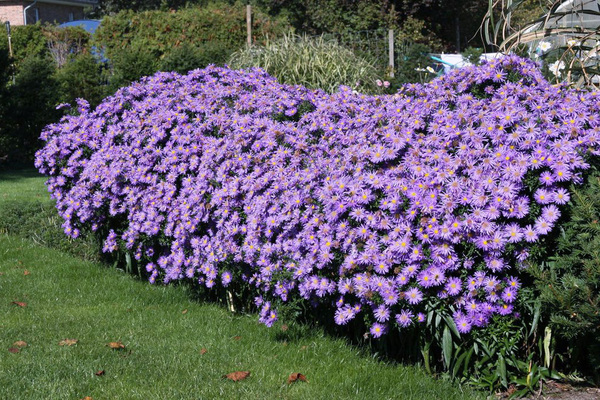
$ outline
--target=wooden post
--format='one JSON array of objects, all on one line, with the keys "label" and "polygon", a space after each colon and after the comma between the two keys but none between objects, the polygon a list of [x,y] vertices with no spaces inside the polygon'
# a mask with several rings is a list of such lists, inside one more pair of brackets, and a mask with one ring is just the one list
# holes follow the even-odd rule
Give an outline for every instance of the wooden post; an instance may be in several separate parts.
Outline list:
[{"label": "wooden post", "polygon": [[251,18],[251,5],[247,3],[246,10],[247,30],[247,45],[250,46],[252,45],[252,37]]},{"label": "wooden post", "polygon": [[394,31],[393,29],[389,29],[388,36],[388,42],[389,64],[389,77],[393,78],[394,76],[394,71],[395,67],[394,62]]}]

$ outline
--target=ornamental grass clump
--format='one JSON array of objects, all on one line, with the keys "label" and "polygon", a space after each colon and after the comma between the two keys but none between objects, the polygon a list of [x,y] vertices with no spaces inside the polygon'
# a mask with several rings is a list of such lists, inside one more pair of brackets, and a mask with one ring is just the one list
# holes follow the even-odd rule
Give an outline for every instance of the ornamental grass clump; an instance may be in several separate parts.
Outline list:
[{"label": "ornamental grass clump", "polygon": [[334,93],[281,84],[261,70],[237,71],[213,66],[184,75],[160,73],[124,88],[92,110],[85,101],[79,101],[79,113],[47,127],[41,136],[47,145],[37,153],[36,166],[45,175],[68,235],[75,237],[88,228],[104,235],[104,252],[128,251],[144,264],[152,283],[189,279],[209,288],[239,280],[256,288],[261,321],[270,326],[277,318],[276,304],[300,298],[335,307],[335,322],[343,325],[360,315],[371,321],[370,334],[376,338],[396,327],[407,327],[424,320],[425,305],[432,300],[452,310],[458,331],[466,333],[476,326],[485,326],[494,315],[511,315],[520,284],[518,274],[528,256],[528,248],[553,229],[569,196],[568,185],[579,180],[587,158],[598,153],[600,95],[547,84],[533,63],[513,56],[462,69],[427,84],[407,84],[396,95],[370,96],[354,93],[347,86]]}]

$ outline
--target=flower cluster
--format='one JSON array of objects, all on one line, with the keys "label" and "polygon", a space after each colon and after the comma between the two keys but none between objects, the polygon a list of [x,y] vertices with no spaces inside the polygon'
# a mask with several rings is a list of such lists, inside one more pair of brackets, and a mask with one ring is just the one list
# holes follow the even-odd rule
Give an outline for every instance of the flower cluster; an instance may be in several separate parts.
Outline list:
[{"label": "flower cluster", "polygon": [[428,299],[440,299],[454,310],[455,323],[462,333],[486,324],[494,314],[511,315],[519,287],[518,268],[528,256],[527,247],[551,231],[560,216],[559,206],[569,201],[568,183],[577,182],[588,153],[596,153],[600,124],[598,94],[573,91],[546,83],[532,62],[508,56],[480,66],[463,68],[425,85],[407,84],[396,95],[363,96],[344,86],[335,94],[280,84],[261,70],[240,71],[211,67],[182,76],[163,72],[122,89],[93,110],[80,100],[78,116],[68,116],[44,130],[45,147],[37,153],[36,167],[49,177],[48,183],[68,235],[76,238],[84,227],[105,233],[104,251],[125,249],[144,262],[152,282],[191,278],[208,287],[230,284],[232,279],[244,279],[263,294],[256,300],[262,321],[270,326],[277,318],[276,304],[298,296],[336,306],[335,322],[341,325],[366,312],[372,322],[370,333],[377,338],[394,326],[406,327],[424,320],[423,310]]}]

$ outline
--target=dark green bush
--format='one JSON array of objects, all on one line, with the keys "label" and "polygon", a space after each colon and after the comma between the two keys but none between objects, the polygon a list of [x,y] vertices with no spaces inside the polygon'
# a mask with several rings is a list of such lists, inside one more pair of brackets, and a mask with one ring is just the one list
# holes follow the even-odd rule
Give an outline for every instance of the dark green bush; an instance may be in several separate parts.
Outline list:
[{"label": "dark green bush", "polygon": [[56,109],[59,99],[58,85],[54,76],[55,70],[51,60],[40,56],[30,56],[23,59],[15,76],[15,83],[6,88],[3,98],[4,113],[0,135],[0,147],[8,158],[8,162],[19,163],[31,163],[35,152],[40,146],[39,137],[41,130],[49,123],[57,121],[62,113]]},{"label": "dark green bush", "polygon": [[208,42],[198,45],[194,45],[189,43],[185,43],[178,47],[173,48],[169,53],[167,53],[161,61],[159,69],[165,71],[175,71],[179,73],[184,74],[191,70],[208,66],[209,64],[222,65],[226,62],[229,53],[226,47],[223,43],[215,41],[216,42]]},{"label": "dark green bush", "polygon": [[548,258],[533,263],[528,271],[534,279],[535,289],[539,296],[548,325],[555,339],[556,362],[567,369],[578,370],[600,382],[600,173],[598,160],[594,160],[593,166],[583,185],[571,188],[571,200],[557,239],[548,248]]},{"label": "dark green bush", "polygon": [[107,82],[108,77],[105,64],[101,62],[94,56],[86,52],[75,57],[56,72],[56,77],[60,90],[60,102],[74,104],[75,99],[80,98],[86,99],[93,107],[100,103],[103,98],[110,94]]}]

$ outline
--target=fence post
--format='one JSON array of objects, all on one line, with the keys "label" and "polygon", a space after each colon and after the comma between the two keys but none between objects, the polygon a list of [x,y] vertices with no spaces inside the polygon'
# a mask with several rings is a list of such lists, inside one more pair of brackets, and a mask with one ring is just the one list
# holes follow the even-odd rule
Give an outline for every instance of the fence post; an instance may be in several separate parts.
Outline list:
[{"label": "fence post", "polygon": [[393,78],[394,76],[394,71],[395,67],[394,62],[394,31],[393,29],[389,29],[388,36],[388,44],[389,66],[389,77]]},{"label": "fence post", "polygon": [[250,46],[252,45],[252,41],[251,22],[251,5],[247,3],[246,7],[246,11],[247,29],[247,45]]}]

